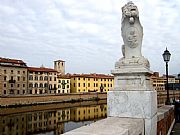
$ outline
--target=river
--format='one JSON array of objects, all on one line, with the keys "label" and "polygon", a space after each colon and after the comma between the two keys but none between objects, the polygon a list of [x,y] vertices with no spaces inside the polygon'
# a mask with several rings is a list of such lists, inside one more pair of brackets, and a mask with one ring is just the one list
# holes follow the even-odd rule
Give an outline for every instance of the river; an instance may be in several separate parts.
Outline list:
[{"label": "river", "polygon": [[46,105],[28,106],[12,108],[0,108],[0,134],[3,135],[58,135],[62,134],[66,132],[82,126],[87,125],[98,120],[102,119],[107,117],[107,107],[106,100],[103,100],[99,101],[91,101],[74,103],[70,103],[48,104]]}]

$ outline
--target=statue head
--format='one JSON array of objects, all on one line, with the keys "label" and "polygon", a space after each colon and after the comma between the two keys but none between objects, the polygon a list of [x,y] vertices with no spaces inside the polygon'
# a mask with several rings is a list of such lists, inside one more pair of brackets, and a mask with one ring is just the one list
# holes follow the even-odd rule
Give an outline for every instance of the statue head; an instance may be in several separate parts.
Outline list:
[{"label": "statue head", "polygon": [[122,20],[127,17],[129,18],[129,21],[130,23],[134,23],[134,19],[135,17],[139,17],[139,14],[137,6],[135,5],[134,4],[131,0],[130,2],[129,2],[122,7]]}]

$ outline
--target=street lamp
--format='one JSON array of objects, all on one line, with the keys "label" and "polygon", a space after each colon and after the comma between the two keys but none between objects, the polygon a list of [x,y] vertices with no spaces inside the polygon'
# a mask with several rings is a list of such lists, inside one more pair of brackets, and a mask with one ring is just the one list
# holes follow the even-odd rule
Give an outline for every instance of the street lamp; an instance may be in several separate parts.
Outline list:
[{"label": "street lamp", "polygon": [[166,49],[162,55],[163,55],[164,62],[166,62],[166,86],[167,94],[167,98],[165,103],[166,105],[170,105],[171,104],[170,101],[169,96],[169,92],[168,79],[168,62],[170,61],[170,57],[171,55],[169,51],[167,50],[167,46]]}]

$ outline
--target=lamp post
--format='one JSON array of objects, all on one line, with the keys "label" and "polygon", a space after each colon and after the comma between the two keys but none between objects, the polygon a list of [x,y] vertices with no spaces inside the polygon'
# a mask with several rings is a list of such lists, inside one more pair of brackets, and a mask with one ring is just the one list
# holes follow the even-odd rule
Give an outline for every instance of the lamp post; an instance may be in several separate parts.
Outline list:
[{"label": "lamp post", "polygon": [[171,55],[169,51],[167,50],[167,46],[166,49],[163,54],[163,58],[165,63],[166,63],[166,86],[167,94],[167,98],[165,103],[166,105],[170,105],[171,103],[170,104],[169,92],[168,79],[168,62],[170,61],[170,57]]}]

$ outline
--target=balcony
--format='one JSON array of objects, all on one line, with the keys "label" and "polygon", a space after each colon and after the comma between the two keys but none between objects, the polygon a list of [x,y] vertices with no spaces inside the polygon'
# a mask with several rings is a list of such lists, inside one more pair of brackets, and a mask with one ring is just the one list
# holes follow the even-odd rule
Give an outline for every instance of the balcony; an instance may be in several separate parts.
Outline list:
[{"label": "balcony", "polygon": [[17,81],[15,80],[9,80],[9,83],[15,83]]}]

